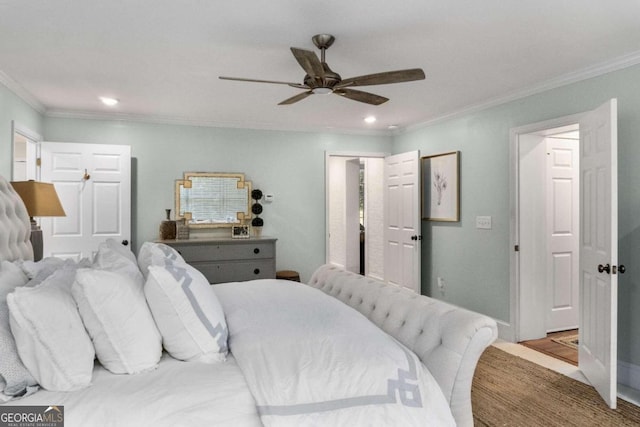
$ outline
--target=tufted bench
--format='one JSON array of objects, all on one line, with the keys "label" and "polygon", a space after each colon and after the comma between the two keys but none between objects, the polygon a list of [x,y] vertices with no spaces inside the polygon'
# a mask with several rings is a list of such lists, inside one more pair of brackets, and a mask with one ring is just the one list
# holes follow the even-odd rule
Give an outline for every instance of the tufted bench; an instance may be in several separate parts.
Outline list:
[{"label": "tufted bench", "polygon": [[422,362],[436,379],[449,403],[452,412],[458,426],[473,426],[473,418],[471,405],[471,386],[476,365],[485,348],[497,338],[497,325],[493,319],[428,297],[415,294],[411,291],[370,278],[346,271],[331,265],[325,265],[318,268],[313,274],[308,284],[338,299],[359,311],[380,328],[394,337],[418,355]]}]

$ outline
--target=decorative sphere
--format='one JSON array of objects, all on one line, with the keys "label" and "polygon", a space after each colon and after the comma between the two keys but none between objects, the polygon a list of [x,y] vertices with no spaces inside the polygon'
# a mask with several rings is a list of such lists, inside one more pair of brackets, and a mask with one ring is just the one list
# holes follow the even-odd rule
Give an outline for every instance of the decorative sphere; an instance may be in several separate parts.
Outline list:
[{"label": "decorative sphere", "polygon": [[254,203],[251,208],[252,213],[256,215],[259,215],[261,212],[262,214],[263,209],[262,205],[258,203]]},{"label": "decorative sphere", "polygon": [[255,200],[258,200],[262,198],[263,196],[263,195],[262,191],[258,189],[254,189],[251,193],[251,198]]}]

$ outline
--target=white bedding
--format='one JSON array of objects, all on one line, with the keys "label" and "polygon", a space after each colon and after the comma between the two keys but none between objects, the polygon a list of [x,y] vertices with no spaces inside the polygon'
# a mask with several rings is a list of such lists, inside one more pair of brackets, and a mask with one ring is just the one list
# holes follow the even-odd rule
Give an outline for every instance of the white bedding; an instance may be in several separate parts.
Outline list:
[{"label": "white bedding", "polygon": [[267,279],[216,285],[215,290],[226,314],[229,331],[229,346],[245,376],[258,406],[258,411],[265,426],[450,426],[455,424],[447,403],[437,383],[415,355],[373,324],[357,311],[318,290],[294,282]]},{"label": "white bedding", "polygon": [[257,427],[262,425],[256,411],[255,402],[248,389],[243,376],[231,354],[225,363],[211,364],[179,361],[164,353],[157,370],[135,375],[114,375],[96,363],[91,387],[71,393],[40,391],[29,397],[12,401],[8,405],[64,405],[66,427],[89,427],[93,426],[116,427],[142,427],[146,426],[187,427],[204,426]]}]

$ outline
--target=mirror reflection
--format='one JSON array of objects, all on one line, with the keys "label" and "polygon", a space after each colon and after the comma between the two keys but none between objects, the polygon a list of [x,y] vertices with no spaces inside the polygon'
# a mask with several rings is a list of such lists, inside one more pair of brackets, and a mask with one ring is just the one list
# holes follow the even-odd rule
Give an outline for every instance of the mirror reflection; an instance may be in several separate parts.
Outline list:
[{"label": "mirror reflection", "polygon": [[242,224],[251,217],[250,208],[251,181],[245,181],[245,174],[235,173],[219,173],[185,172],[183,180],[176,181],[176,219],[184,218],[186,224],[190,227],[203,228],[226,227]]}]

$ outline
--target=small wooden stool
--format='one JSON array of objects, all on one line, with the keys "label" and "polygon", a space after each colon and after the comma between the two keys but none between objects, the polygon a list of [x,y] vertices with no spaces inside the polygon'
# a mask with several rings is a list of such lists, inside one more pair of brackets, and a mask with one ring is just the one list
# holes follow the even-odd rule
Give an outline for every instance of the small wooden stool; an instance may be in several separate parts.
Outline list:
[{"label": "small wooden stool", "polygon": [[288,280],[293,281],[300,282],[300,277],[298,272],[297,271],[287,270],[283,270],[281,271],[277,271],[276,274],[276,279]]}]

